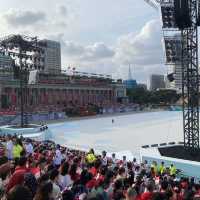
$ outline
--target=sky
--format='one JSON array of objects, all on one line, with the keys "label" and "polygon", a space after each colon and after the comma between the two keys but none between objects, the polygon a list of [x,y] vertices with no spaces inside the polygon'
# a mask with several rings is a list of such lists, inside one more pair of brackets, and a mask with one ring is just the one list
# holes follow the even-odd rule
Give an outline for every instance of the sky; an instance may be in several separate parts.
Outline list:
[{"label": "sky", "polygon": [[129,65],[131,65],[132,75],[138,82],[144,83],[148,83],[150,73],[162,74],[166,73],[166,68],[164,65],[164,56],[162,44],[162,35],[158,12],[152,8],[143,0],[33,0],[0,0],[1,4],[0,11],[0,37],[10,34],[17,33],[33,36],[37,36],[42,39],[46,38],[55,40],[61,42],[62,50],[62,68],[65,69],[70,66],[76,67],[77,70],[94,73],[107,74],[112,75],[113,78],[120,78],[124,79],[128,78],[128,71]]}]

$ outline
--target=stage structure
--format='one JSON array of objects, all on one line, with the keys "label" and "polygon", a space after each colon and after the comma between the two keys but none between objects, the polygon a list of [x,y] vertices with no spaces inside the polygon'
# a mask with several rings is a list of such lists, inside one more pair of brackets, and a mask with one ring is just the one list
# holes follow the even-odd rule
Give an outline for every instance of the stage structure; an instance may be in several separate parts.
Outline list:
[{"label": "stage structure", "polygon": [[182,87],[183,109],[183,120],[184,140],[184,144],[185,148],[189,150],[193,153],[197,150],[199,150],[199,83],[198,60],[198,26],[200,23],[200,19],[199,15],[200,11],[200,0],[145,0],[148,4],[155,8],[160,10],[162,18],[162,27],[163,31],[165,48],[166,58],[166,65],[172,65],[176,64],[181,65],[182,71]]},{"label": "stage structure", "polygon": [[21,113],[21,127],[25,127],[28,123],[27,110],[26,111],[27,103],[27,92],[28,92],[27,88],[28,86],[29,72],[34,69],[38,69],[39,70],[43,68],[44,62],[44,52],[42,48],[41,49],[42,44],[38,45],[38,42],[37,37],[31,37],[20,35],[11,35],[0,39],[0,54],[4,55],[9,56],[13,59],[13,78],[19,81],[20,81],[20,91]]}]

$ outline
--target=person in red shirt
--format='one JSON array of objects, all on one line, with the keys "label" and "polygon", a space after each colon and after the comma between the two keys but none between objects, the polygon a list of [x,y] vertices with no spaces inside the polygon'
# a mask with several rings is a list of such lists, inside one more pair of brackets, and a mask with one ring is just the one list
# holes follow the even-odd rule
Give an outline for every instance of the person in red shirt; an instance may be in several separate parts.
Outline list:
[{"label": "person in red shirt", "polygon": [[141,194],[140,200],[151,200],[153,195],[154,188],[154,184],[153,181],[149,181],[146,185],[145,191],[146,190],[143,194]]},{"label": "person in red shirt", "polygon": [[26,166],[27,162],[27,158],[25,157],[20,157],[18,163],[18,165],[17,165],[13,174],[11,177],[7,186],[7,192],[15,186],[18,185],[23,184],[24,180],[24,176],[28,171],[29,173],[29,169]]}]

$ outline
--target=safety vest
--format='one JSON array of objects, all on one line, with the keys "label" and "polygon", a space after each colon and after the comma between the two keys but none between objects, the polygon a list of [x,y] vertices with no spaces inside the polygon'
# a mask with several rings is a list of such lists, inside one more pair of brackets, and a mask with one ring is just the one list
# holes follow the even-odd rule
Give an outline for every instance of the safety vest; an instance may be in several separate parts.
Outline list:
[{"label": "safety vest", "polygon": [[158,166],[154,164],[151,165],[151,167],[155,170],[153,171],[157,174],[159,171]]},{"label": "safety vest", "polygon": [[171,177],[172,175],[176,175],[176,170],[175,166],[170,166],[170,173]]},{"label": "safety vest", "polygon": [[164,165],[160,165],[159,169],[159,173],[162,174],[166,171],[166,169]]},{"label": "safety vest", "polygon": [[14,145],[13,150],[13,157],[16,158],[20,158],[21,154],[21,153],[23,150],[22,146],[18,144],[19,145]]},{"label": "safety vest", "polygon": [[96,161],[96,158],[94,154],[90,153],[86,156],[86,159],[88,163],[92,163]]}]

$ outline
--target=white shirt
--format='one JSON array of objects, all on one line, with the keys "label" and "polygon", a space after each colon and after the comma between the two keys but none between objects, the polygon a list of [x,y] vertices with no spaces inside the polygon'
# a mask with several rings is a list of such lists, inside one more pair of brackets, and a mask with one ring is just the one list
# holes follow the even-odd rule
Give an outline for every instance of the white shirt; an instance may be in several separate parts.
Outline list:
[{"label": "white shirt", "polygon": [[102,161],[102,165],[105,166],[107,166],[107,161],[108,163],[107,158],[108,157],[103,157]]},{"label": "white shirt", "polygon": [[59,199],[60,196],[61,198],[61,192],[59,187],[56,183],[52,182],[53,186],[53,192],[52,193],[53,199]]},{"label": "white shirt", "polygon": [[73,184],[73,180],[72,182],[70,175],[66,174],[65,176],[59,175],[59,181],[58,181],[60,186],[61,186],[63,190],[67,187],[71,186]]},{"label": "white shirt", "polygon": [[31,143],[29,143],[25,145],[25,147],[27,154],[32,154],[33,152],[33,147]]},{"label": "white shirt", "polygon": [[13,148],[13,144],[12,140],[9,140],[6,144],[6,148],[8,155],[7,155],[9,159],[12,159]]},{"label": "white shirt", "polygon": [[60,165],[62,160],[62,155],[60,151],[60,150],[57,149],[55,154],[54,161],[55,166],[56,165]]}]

